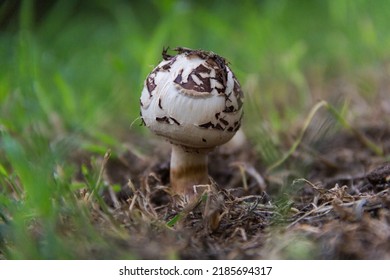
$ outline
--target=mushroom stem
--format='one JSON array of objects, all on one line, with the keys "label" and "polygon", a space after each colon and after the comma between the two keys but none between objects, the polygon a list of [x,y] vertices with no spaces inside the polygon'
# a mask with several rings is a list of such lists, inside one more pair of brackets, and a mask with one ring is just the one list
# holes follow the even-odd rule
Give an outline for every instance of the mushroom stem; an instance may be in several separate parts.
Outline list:
[{"label": "mushroom stem", "polygon": [[210,182],[208,174],[208,165],[207,155],[210,149],[193,149],[173,144],[172,145],[172,150],[170,168],[170,180],[172,189],[175,194],[191,197],[195,196],[194,185],[200,185],[209,184]]}]

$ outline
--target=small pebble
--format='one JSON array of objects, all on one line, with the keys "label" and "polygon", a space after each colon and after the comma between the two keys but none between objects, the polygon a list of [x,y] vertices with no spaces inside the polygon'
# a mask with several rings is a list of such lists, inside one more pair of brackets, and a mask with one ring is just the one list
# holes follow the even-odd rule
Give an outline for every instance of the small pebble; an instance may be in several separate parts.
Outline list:
[{"label": "small pebble", "polygon": [[373,170],[369,173],[366,175],[368,181],[373,185],[389,185],[390,183],[390,163],[386,163]]}]

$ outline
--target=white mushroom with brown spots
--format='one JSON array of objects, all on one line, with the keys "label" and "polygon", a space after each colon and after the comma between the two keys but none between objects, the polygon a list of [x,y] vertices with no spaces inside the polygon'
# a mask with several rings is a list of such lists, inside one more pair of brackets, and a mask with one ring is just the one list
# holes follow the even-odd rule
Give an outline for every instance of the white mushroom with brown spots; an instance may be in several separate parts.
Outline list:
[{"label": "white mushroom with brown spots", "polygon": [[165,49],[162,54],[164,60],[147,76],[140,100],[142,122],[154,133],[168,140],[172,145],[170,172],[170,183],[174,194],[190,197],[194,196],[194,186],[199,185],[210,184],[208,169],[207,155],[212,149],[229,141],[240,127],[243,114],[243,93],[238,82],[225,59],[211,52],[200,50],[193,50],[179,47],[175,49],[176,55],[168,55]]}]

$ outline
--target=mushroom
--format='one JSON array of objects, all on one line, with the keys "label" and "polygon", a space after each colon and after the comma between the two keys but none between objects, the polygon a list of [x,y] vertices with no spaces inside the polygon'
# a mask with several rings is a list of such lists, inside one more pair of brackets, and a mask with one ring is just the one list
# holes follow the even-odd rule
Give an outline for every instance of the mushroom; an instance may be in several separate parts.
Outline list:
[{"label": "mushroom", "polygon": [[243,112],[243,93],[239,83],[224,58],[212,52],[179,47],[174,49],[178,53],[174,55],[167,54],[167,49],[163,49],[162,55],[163,59],[146,78],[140,101],[142,122],[154,133],[168,140],[172,145],[170,168],[170,182],[172,190],[175,195],[183,195],[190,198],[196,194],[194,186],[199,185],[210,184],[207,155],[212,149],[229,141],[240,128]]}]

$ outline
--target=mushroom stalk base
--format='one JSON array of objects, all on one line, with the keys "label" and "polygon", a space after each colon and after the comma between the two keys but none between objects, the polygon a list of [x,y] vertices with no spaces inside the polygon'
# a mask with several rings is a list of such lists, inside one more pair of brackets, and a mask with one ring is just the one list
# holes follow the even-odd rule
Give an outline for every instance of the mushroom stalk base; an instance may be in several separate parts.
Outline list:
[{"label": "mushroom stalk base", "polygon": [[193,149],[172,144],[172,149],[170,169],[170,180],[172,189],[174,194],[187,196],[188,197],[192,197],[196,195],[194,188],[194,186],[199,185],[209,184],[210,182],[208,174],[208,166],[207,155],[210,149]]}]

